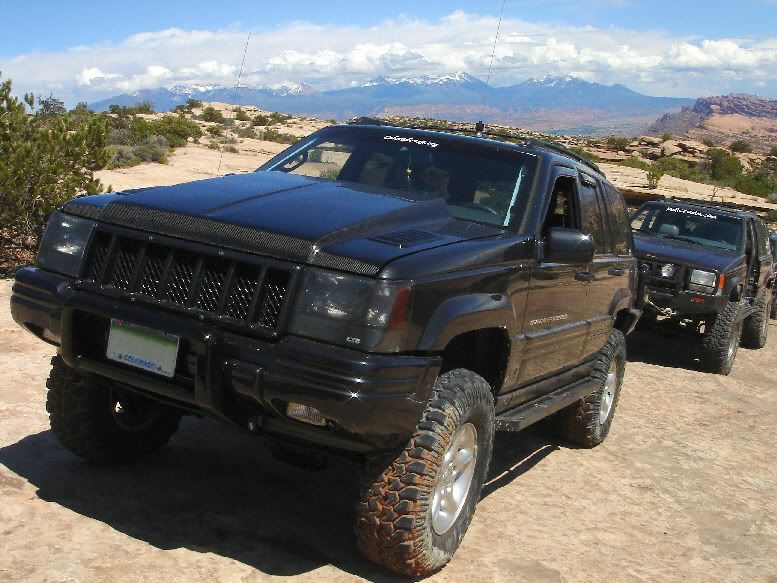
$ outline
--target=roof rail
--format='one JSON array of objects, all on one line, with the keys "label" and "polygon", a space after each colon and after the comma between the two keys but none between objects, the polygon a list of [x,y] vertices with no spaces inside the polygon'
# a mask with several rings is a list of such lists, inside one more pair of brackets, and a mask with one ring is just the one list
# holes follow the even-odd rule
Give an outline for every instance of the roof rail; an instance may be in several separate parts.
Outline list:
[{"label": "roof rail", "polygon": [[446,133],[456,133],[472,135],[478,137],[493,137],[511,140],[518,145],[524,145],[530,147],[540,148],[564,155],[592,169],[599,174],[604,174],[597,164],[559,144],[531,138],[527,138],[511,134],[486,131],[480,121],[474,129],[464,128],[415,125],[404,126],[393,124],[389,124],[379,118],[369,117],[356,117],[346,123],[350,124],[384,126],[390,126],[417,130],[436,131]]}]

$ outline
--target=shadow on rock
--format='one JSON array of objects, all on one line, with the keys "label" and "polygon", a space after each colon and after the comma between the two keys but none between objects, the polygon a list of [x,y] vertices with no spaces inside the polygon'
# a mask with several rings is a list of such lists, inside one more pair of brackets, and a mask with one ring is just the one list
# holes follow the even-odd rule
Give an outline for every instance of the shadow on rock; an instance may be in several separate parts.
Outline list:
[{"label": "shadow on rock", "polygon": [[90,467],[63,449],[50,430],[29,436],[14,444],[0,449],[0,462],[38,488],[39,497],[111,526],[118,531],[164,550],[186,548],[200,552],[210,552],[237,560],[268,574],[283,576],[303,574],[328,564],[370,580],[399,580],[362,557],[356,548],[352,528],[358,485],[356,468],[335,458],[324,471],[312,473],[275,461],[259,441],[211,421],[186,419],[168,447],[137,462],[120,466]]}]

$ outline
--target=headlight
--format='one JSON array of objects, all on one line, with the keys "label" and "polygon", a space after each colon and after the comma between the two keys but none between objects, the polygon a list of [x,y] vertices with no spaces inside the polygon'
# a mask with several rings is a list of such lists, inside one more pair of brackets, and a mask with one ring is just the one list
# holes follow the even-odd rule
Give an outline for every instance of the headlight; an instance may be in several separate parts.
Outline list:
[{"label": "headlight", "polygon": [[410,282],[378,280],[309,268],[304,278],[303,289],[296,304],[290,325],[290,333],[369,351],[396,351],[400,349],[410,304]]},{"label": "headlight", "polygon": [[690,278],[690,283],[706,287],[713,288],[715,287],[717,278],[715,273],[707,271],[699,270],[694,269],[691,273]]},{"label": "headlight", "polygon": [[56,211],[51,216],[44,233],[38,253],[37,265],[44,269],[72,277],[78,276],[89,238],[95,222]]},{"label": "headlight", "polygon": [[661,267],[661,273],[662,277],[667,278],[672,278],[675,273],[675,264],[666,264]]}]

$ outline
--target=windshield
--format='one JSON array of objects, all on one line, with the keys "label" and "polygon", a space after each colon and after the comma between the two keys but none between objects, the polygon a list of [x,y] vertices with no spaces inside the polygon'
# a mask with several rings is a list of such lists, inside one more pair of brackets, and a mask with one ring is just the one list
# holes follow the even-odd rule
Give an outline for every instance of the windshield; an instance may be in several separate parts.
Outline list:
[{"label": "windshield", "polygon": [[661,238],[666,238],[680,240],[700,245],[732,250],[742,249],[743,236],[742,220],[718,214],[711,210],[700,208],[676,207],[663,205],[647,204],[638,210],[633,217],[631,225],[633,230],[645,233]]},{"label": "windshield", "polygon": [[368,186],[387,194],[415,200],[444,199],[452,216],[459,219],[502,226],[507,226],[513,213],[529,191],[537,157],[505,149],[464,143],[460,140],[447,140],[443,137],[385,129],[332,128],[314,134],[307,140],[286,150],[261,167],[259,171],[277,171],[308,176],[322,180],[334,180]]}]

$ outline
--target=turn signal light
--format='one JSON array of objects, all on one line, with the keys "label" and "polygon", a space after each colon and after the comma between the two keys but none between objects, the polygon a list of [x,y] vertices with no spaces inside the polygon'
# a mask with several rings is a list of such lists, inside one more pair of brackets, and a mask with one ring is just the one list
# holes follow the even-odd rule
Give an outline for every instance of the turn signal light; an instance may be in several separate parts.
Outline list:
[{"label": "turn signal light", "polygon": [[725,285],[725,274],[721,274],[719,278],[719,282],[718,286],[720,290],[724,289]]},{"label": "turn signal light", "polygon": [[323,416],[320,411],[313,407],[307,405],[291,402],[290,401],[287,405],[286,413],[289,418],[316,426],[326,426],[326,420]]}]

